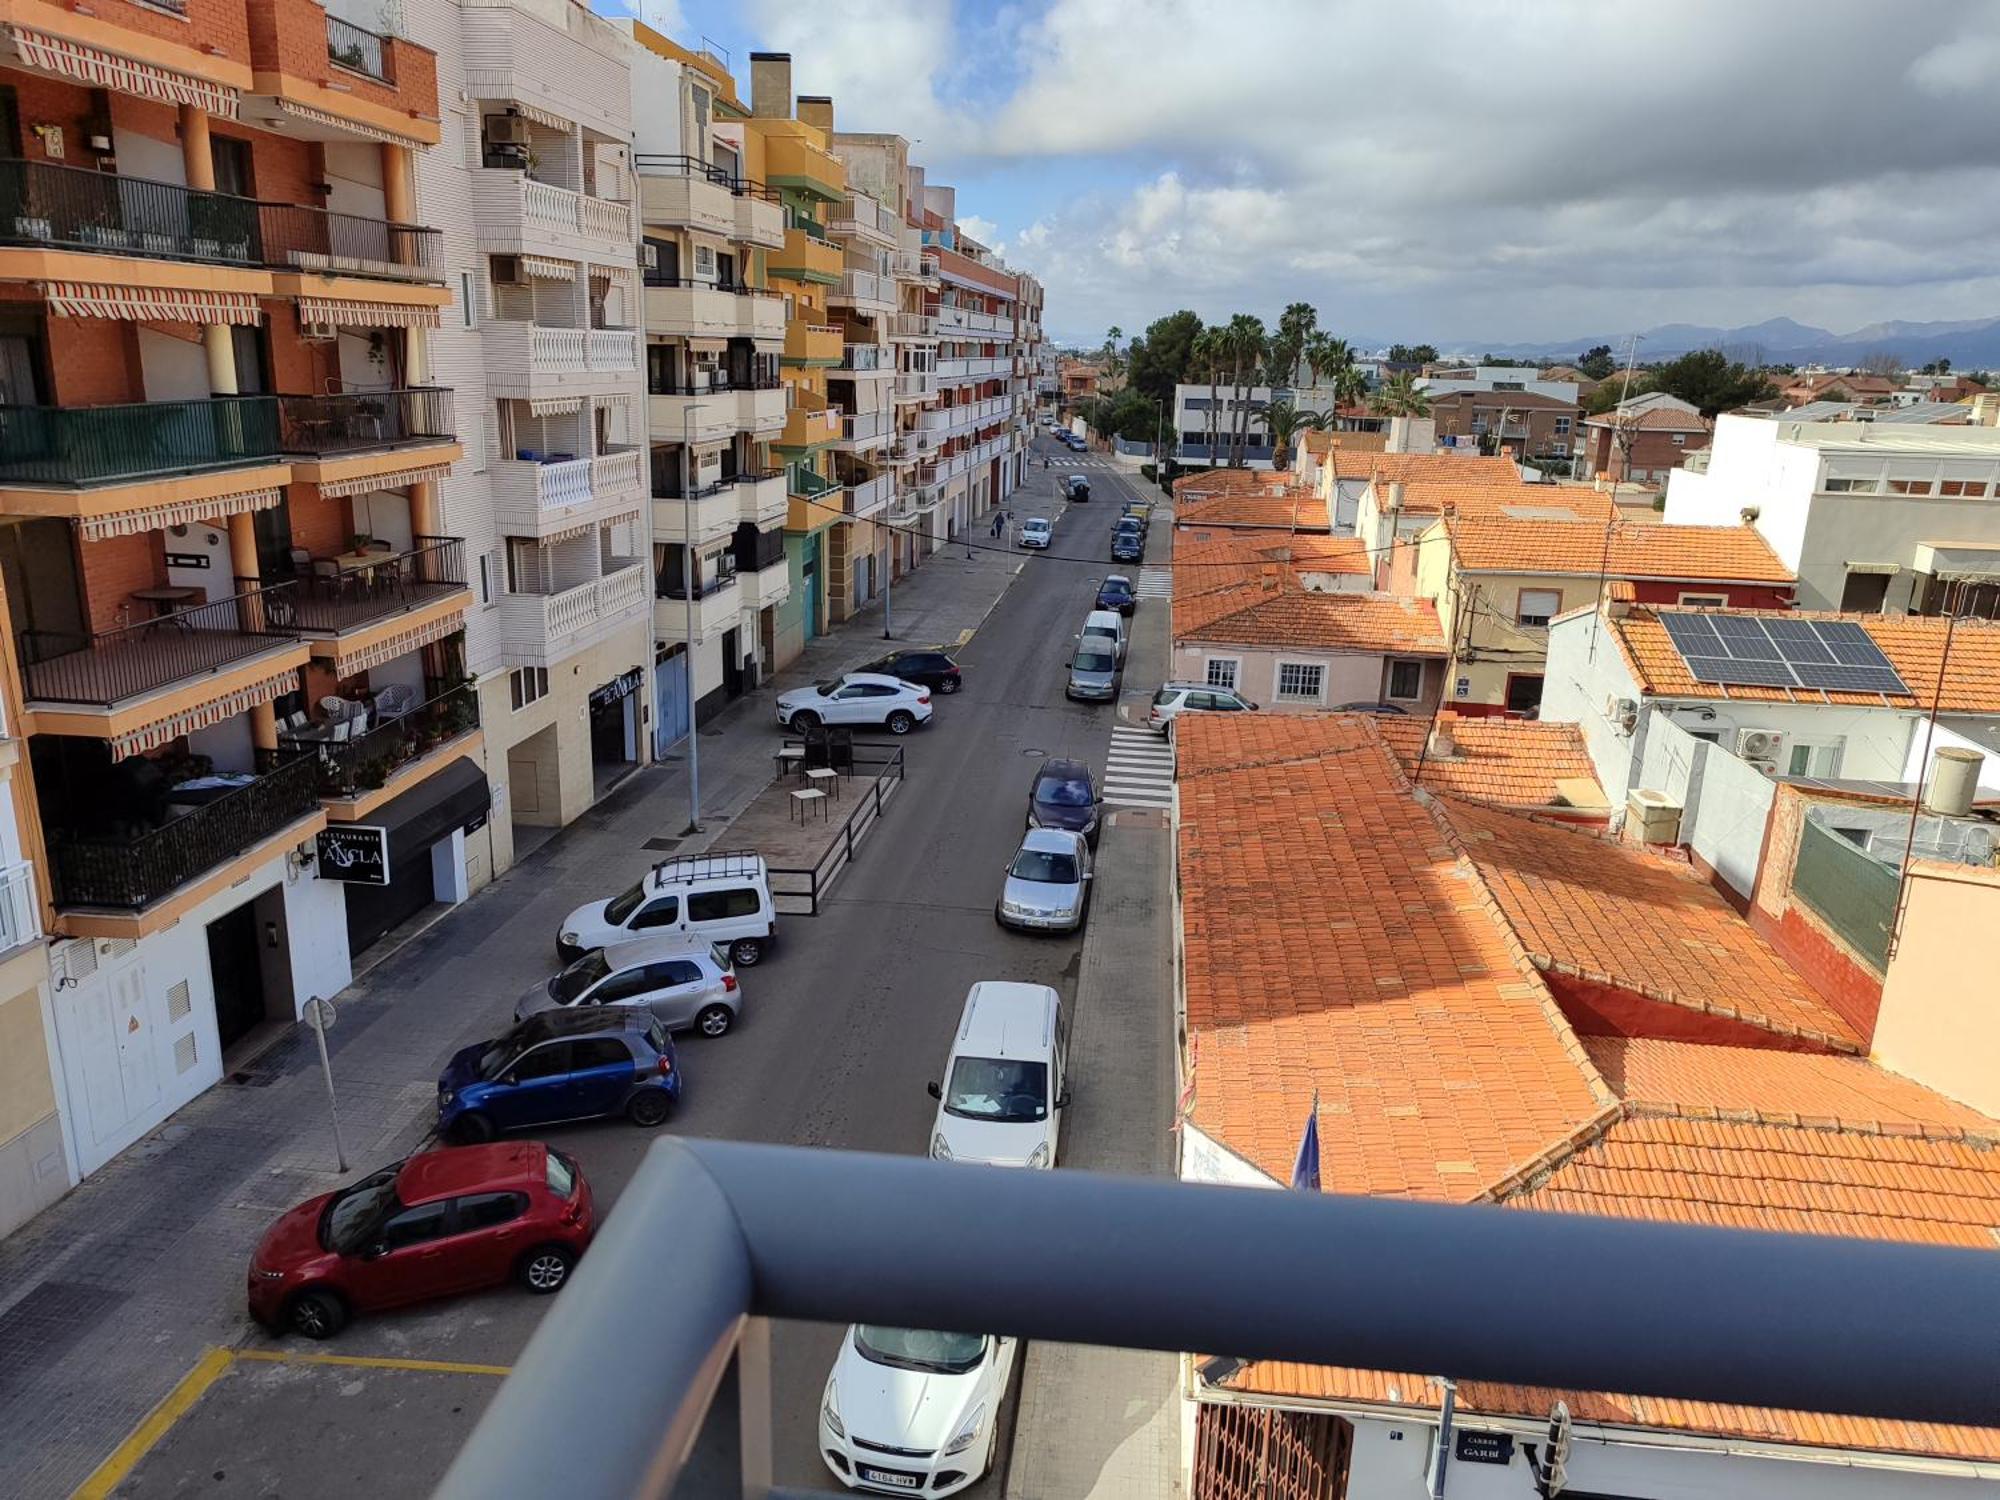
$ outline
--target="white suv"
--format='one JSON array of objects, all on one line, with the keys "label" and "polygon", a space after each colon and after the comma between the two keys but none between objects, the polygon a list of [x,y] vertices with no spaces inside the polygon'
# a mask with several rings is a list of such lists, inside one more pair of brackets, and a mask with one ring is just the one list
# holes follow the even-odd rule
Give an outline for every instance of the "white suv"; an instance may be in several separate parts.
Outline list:
[{"label": "white suv", "polygon": [[836,681],[826,681],[784,693],[777,698],[776,711],[779,725],[802,732],[821,724],[878,725],[899,736],[932,718],[931,691],[918,685],[884,674],[849,672]]},{"label": "white suv", "polygon": [[1185,711],[1256,711],[1259,705],[1231,689],[1186,682],[1170,682],[1163,685],[1154,696],[1148,717],[1149,727],[1163,735],[1170,735],[1172,720]]},{"label": "white suv", "polygon": [[609,900],[590,902],[572,912],[562,923],[557,944],[558,957],[567,965],[592,950],[642,939],[676,937],[688,945],[712,943],[727,949],[736,964],[748,967],[760,962],[776,938],[776,915],[764,859],[753,852],[709,854],[662,861],[640,880]]}]

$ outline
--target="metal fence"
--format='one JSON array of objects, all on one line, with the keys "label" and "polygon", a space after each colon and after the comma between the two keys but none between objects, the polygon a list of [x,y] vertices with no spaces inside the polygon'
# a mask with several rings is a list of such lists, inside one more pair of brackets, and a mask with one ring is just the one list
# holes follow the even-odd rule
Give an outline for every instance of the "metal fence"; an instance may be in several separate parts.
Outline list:
[{"label": "metal fence", "polygon": [[294,637],[292,583],[242,587],[239,593],[100,632],[25,630],[19,636],[19,651],[26,670],[27,696],[33,700],[88,704],[107,707],[189,678],[210,674],[231,663],[252,656]]},{"label": "metal fence", "polygon": [[264,262],[276,266],[346,261],[359,261],[410,267],[436,273],[442,268],[441,230],[292,204],[258,203],[256,209]]},{"label": "metal fence", "polygon": [[325,455],[382,448],[404,443],[449,440],[453,435],[452,390],[440,386],[303,396],[277,396],[282,448],[289,453]]},{"label": "metal fence", "polygon": [[440,694],[358,736],[341,741],[280,736],[280,749],[310,757],[317,766],[317,787],[323,797],[349,797],[381,788],[400,767],[434,751],[440,744],[479,726],[477,690],[470,684],[463,684]]},{"label": "metal fence", "polygon": [[815,763],[812,742],[785,740],[782,747],[800,747],[808,752],[802,765],[825,764],[827,758],[846,763],[835,768],[870,773],[869,783],[819,859],[809,868],[769,868],[768,874],[774,905],[780,914],[816,915],[836,878],[853,862],[857,844],[880,818],[889,800],[898,792],[905,774],[905,752],[900,746],[884,748],[850,740],[839,746],[829,736],[823,758]]},{"label": "metal fence", "polygon": [[78,407],[0,406],[0,482],[76,485],[197,471],[275,458],[279,455],[277,398],[263,395]]},{"label": "metal fence", "polygon": [[385,83],[393,83],[392,56],[385,37],[328,14],[326,21],[328,60],[338,65]]},{"label": "metal fence", "polygon": [[[2000,1317],[2000,1255],[1834,1236],[1777,1235],[1504,1208],[1183,1184],[1065,1170],[1038,1172],[835,1151],[670,1137],[656,1142],[435,1494],[443,1500],[538,1500],[554,1494],[649,1498],[669,1494],[726,1383],[734,1386],[740,1474],[704,1494],[771,1492],[770,1318],[978,1331],[1021,1338],[1453,1376],[1572,1391],[1609,1391],[1808,1411],[1980,1425],[1992,1422],[1995,1361],[1989,1331]],[[674,1246],[674,1295],[633,1297],[658,1280],[660,1246]]]},{"label": "metal fence", "polygon": [[[417,536],[411,550],[369,552],[366,564],[344,564],[328,558],[310,557],[298,564],[301,575],[285,584],[292,592],[272,608],[271,619],[280,625],[314,633],[340,633],[410,610],[465,588],[462,538]],[[237,578],[239,589],[256,585],[257,580]]]},{"label": "metal fence", "polygon": [[1845,839],[1808,818],[1801,819],[1801,834],[1791,882],[1792,890],[1842,938],[1878,971],[1886,971],[1899,879],[1897,871],[1878,862]]}]

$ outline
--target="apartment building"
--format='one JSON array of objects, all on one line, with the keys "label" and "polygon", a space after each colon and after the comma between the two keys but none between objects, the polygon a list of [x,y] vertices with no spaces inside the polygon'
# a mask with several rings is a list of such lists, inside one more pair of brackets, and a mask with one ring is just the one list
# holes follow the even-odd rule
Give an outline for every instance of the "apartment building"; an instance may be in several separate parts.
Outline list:
[{"label": "apartment building", "polygon": [[462,457],[455,392],[435,374],[427,338],[451,300],[443,234],[425,225],[416,180],[443,140],[434,48],[364,28],[305,0],[104,0],[11,22],[0,74],[0,434],[0,573],[6,587],[7,675],[21,711],[9,717],[13,825],[0,830],[10,900],[0,942],[48,933],[49,1003],[33,1005],[53,1046],[52,1089],[37,1089],[26,996],[36,979],[5,958],[8,1153],[26,1151],[31,1181],[0,1187],[8,1214],[38,1204],[58,1175],[44,1104],[52,1095],[74,1173],[91,1171],[223,1075],[227,1057],[349,981],[351,953],[433,899],[458,899],[491,866],[480,701],[469,680],[470,550],[444,505],[442,478]]},{"label": "apartment building", "polygon": [[630,82],[636,142],[645,309],[648,466],[655,576],[653,734],[656,754],[797,654],[805,635],[781,622],[794,593],[786,546],[788,479],[775,450],[788,422],[787,393],[779,374],[786,336],[786,303],[767,278],[767,260],[786,245],[785,211],[778,190],[747,174],[742,123],[750,116],[720,58],[684,47],[637,22],[620,22],[633,41]]},{"label": "apartment building", "polygon": [[492,871],[507,869],[520,846],[577,817],[622,770],[647,757],[648,673],[652,657],[639,296],[625,37],[583,7],[560,0],[412,0],[407,13],[412,34],[437,48],[442,144],[418,166],[419,195],[439,226],[451,308],[432,344],[435,369],[455,390],[466,457],[441,482],[442,513],[463,542],[477,602],[467,622],[466,661],[487,739]]}]

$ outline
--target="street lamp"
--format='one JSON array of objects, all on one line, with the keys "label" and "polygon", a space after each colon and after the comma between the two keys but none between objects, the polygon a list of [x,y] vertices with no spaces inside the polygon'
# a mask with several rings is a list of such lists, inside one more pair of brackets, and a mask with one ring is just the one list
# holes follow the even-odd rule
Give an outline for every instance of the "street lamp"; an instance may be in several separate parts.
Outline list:
[{"label": "street lamp", "polygon": [[684,670],[689,721],[687,735],[689,775],[689,822],[685,833],[690,835],[700,833],[698,743],[694,667],[695,619],[693,493],[692,416],[705,407],[703,403],[689,403],[683,414],[684,441],[682,458],[684,535],[683,542],[683,583],[685,610]]}]

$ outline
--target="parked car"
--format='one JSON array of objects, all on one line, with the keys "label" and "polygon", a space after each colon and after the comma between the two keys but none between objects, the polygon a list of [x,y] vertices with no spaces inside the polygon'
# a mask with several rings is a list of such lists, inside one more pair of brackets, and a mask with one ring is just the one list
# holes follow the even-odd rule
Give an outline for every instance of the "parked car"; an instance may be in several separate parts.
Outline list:
[{"label": "parked car", "polygon": [[1052,524],[1047,518],[1032,517],[1022,523],[1019,532],[1019,543],[1023,548],[1045,549],[1050,546],[1052,538]]},{"label": "parked car", "polygon": [[1069,501],[1077,503],[1088,502],[1090,495],[1089,479],[1081,474],[1069,474],[1064,481],[1064,495]]},{"label": "parked car", "polygon": [[1121,519],[1132,518],[1143,524],[1149,523],[1153,512],[1153,504],[1150,500],[1136,499],[1126,501],[1122,507]]},{"label": "parked car", "polygon": [[1145,548],[1144,532],[1136,529],[1118,531],[1114,536],[1111,544],[1110,557],[1113,562],[1139,563],[1143,561]]},{"label": "parked car", "polygon": [[890,676],[928,688],[945,695],[956,693],[962,685],[961,667],[942,650],[926,649],[912,649],[889,653],[859,667],[855,671]]},{"label": "parked car", "polygon": [[1079,760],[1057,758],[1043,762],[1032,779],[1026,817],[1026,827],[1062,829],[1082,834],[1094,849],[1098,841],[1101,798],[1088,765]]},{"label": "parked car", "polygon": [[261,1238],[248,1267],[248,1307],[253,1318],[268,1328],[323,1340],[338,1332],[352,1316],[518,1281],[530,1292],[547,1295],[561,1289],[595,1228],[591,1189],[573,1160],[537,1141],[427,1151],[377,1171],[345,1189],[312,1198],[284,1213]]},{"label": "parked car", "polygon": [[1128,576],[1120,574],[1110,574],[1100,583],[1095,602],[1095,608],[1102,610],[1113,610],[1122,615],[1130,617],[1136,610],[1137,598],[1133,582]]},{"label": "parked car", "polygon": [[946,1497],[980,1479],[991,1467],[997,1445],[998,1421],[1016,1351],[1016,1340],[991,1336],[855,1325],[848,1329],[826,1384],[820,1412],[819,1435],[822,1458],[845,1486],[884,1493]]},{"label": "parked car", "polygon": [[935,1159],[1043,1169],[1055,1166],[1061,1117],[1069,1102],[1065,1085],[1068,1027],[1057,992],[1049,986],[1011,981],[982,981],[971,986],[947,1060],[942,1083],[933,1080],[927,1090],[938,1102],[930,1154]]},{"label": "parked car", "polygon": [[1409,712],[1405,707],[1386,702],[1355,701],[1339,705],[1332,711],[1339,712],[1362,713],[1388,715],[1405,715]]},{"label": "parked car", "polygon": [[837,679],[793,690],[778,696],[776,708],[779,725],[802,732],[821,724],[878,725],[899,736],[930,719],[932,711],[930,690],[883,674],[850,672]]},{"label": "parked car", "polygon": [[1087,614],[1078,641],[1086,643],[1096,639],[1101,639],[1109,642],[1120,665],[1125,661],[1128,633],[1125,617],[1114,611],[1095,609]]},{"label": "parked car", "polygon": [[1099,636],[1086,639],[1080,638],[1069,662],[1065,694],[1068,699],[1086,701],[1108,701],[1116,698],[1119,667],[1114,646]]},{"label": "parked car", "polygon": [[1078,932],[1087,916],[1089,889],[1093,877],[1088,837],[1081,832],[1037,826],[1028,830],[1017,852],[1006,867],[1002,893],[996,905],[996,918],[1002,926],[1025,931]]},{"label": "parked car", "polygon": [[1170,732],[1172,720],[1184,711],[1255,711],[1259,705],[1233,690],[1188,682],[1168,682],[1155,693],[1148,715],[1149,726],[1164,736]]},{"label": "parked car", "polygon": [[518,1024],[500,1037],[465,1048],[453,1055],[438,1079],[438,1133],[450,1139],[482,1142],[501,1132],[621,1114],[646,1129],[664,1123],[678,1101],[682,1085],[676,1055],[665,1027],[646,1010],[588,1007],[582,1011],[544,1012]]},{"label": "parked car", "polygon": [[679,935],[691,946],[714,943],[727,949],[734,964],[747,967],[762,961],[777,937],[777,919],[764,858],[752,852],[720,852],[662,861],[630,887],[608,900],[587,903],[567,915],[558,933],[557,954],[566,966],[594,949],[640,939]]},{"label": "parked car", "polygon": [[711,1038],[727,1034],[739,1016],[741,992],[725,946],[694,943],[680,936],[640,939],[590,951],[555,975],[527,989],[516,1002],[513,1018],[518,1022],[548,1010],[612,1006],[644,1007],[670,1029],[694,1029]]}]

